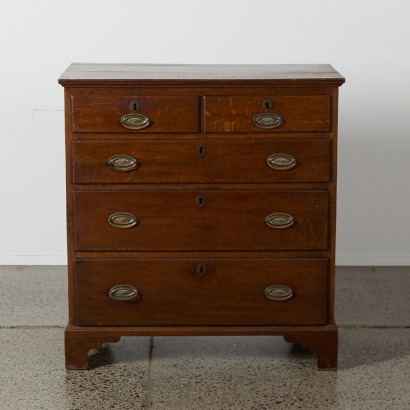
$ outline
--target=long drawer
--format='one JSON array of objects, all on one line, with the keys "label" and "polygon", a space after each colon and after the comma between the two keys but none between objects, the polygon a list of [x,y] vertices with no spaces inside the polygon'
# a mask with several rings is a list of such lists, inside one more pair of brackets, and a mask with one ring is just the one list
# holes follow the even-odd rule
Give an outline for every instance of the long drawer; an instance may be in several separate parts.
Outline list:
[{"label": "long drawer", "polygon": [[73,141],[73,181],[78,184],[101,183],[200,183],[212,181],[214,183],[279,182],[325,182],[329,181],[330,141],[326,139],[309,140],[271,139],[203,140],[180,140],[166,141],[162,140],[124,141]]},{"label": "long drawer", "polygon": [[327,249],[328,229],[327,221],[328,205],[328,192],[317,190],[274,191],[268,190],[154,190],[142,190],[138,191],[108,191],[98,192],[84,191],[74,192],[75,249],[81,251],[174,250],[323,250]]},{"label": "long drawer", "polygon": [[204,256],[204,258],[180,259],[157,259],[119,260],[77,260],[75,264],[75,278],[77,301],[76,315],[78,325],[106,326],[205,325],[317,325],[326,323],[327,259],[246,259],[212,258]]}]

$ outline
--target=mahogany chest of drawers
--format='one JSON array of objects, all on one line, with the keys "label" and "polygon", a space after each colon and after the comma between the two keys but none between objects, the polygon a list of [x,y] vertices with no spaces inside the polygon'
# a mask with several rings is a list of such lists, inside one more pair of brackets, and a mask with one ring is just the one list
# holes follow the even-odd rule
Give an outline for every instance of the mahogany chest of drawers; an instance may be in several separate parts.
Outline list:
[{"label": "mahogany chest of drawers", "polygon": [[316,351],[319,369],[335,369],[337,364],[337,328],[334,322],[334,275],[338,88],[345,80],[329,65],[196,65],[72,64],[59,79],[65,90],[69,303],[69,323],[65,332],[67,369],[87,368],[89,350],[105,343],[118,341],[121,336],[155,335],[282,335],[287,341],[298,343]]}]

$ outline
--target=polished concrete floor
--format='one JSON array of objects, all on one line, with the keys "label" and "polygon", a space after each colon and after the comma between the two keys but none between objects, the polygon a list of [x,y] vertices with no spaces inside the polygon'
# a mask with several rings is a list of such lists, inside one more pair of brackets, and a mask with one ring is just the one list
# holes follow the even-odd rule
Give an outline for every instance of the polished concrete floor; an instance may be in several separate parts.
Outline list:
[{"label": "polished concrete floor", "polygon": [[301,350],[277,337],[162,337],[122,338],[119,343],[107,345],[99,352],[90,352],[91,371],[64,371],[63,331],[67,316],[65,267],[1,266],[0,271],[0,410],[69,409],[176,409],[180,410],[269,409],[339,409],[410,410],[410,267],[380,268],[337,268],[337,289],[336,316],[340,331],[338,372],[318,372],[315,368],[315,357],[313,353]]}]

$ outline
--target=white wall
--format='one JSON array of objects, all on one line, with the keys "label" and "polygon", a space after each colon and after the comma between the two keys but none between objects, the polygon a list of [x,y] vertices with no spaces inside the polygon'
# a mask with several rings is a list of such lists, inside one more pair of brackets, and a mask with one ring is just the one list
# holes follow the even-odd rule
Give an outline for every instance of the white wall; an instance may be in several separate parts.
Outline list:
[{"label": "white wall", "polygon": [[371,0],[196,0],[116,0],[0,0],[0,121],[0,219],[0,264],[65,264],[65,224],[63,90],[57,83],[57,78],[70,62],[215,63],[330,63],[348,79],[340,91],[340,137],[337,263],[348,265],[410,265],[410,26],[409,22],[410,6],[408,0],[383,1]]}]

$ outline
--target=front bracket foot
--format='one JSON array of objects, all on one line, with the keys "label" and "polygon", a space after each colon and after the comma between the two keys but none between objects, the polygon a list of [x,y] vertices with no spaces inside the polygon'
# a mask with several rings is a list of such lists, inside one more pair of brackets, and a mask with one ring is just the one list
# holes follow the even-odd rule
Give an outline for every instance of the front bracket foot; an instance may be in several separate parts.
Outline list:
[{"label": "front bracket foot", "polygon": [[338,334],[336,326],[330,326],[323,330],[293,332],[289,332],[283,336],[287,342],[300,344],[302,348],[309,349],[315,351],[317,358],[317,366],[318,370],[337,370],[338,342]]}]

